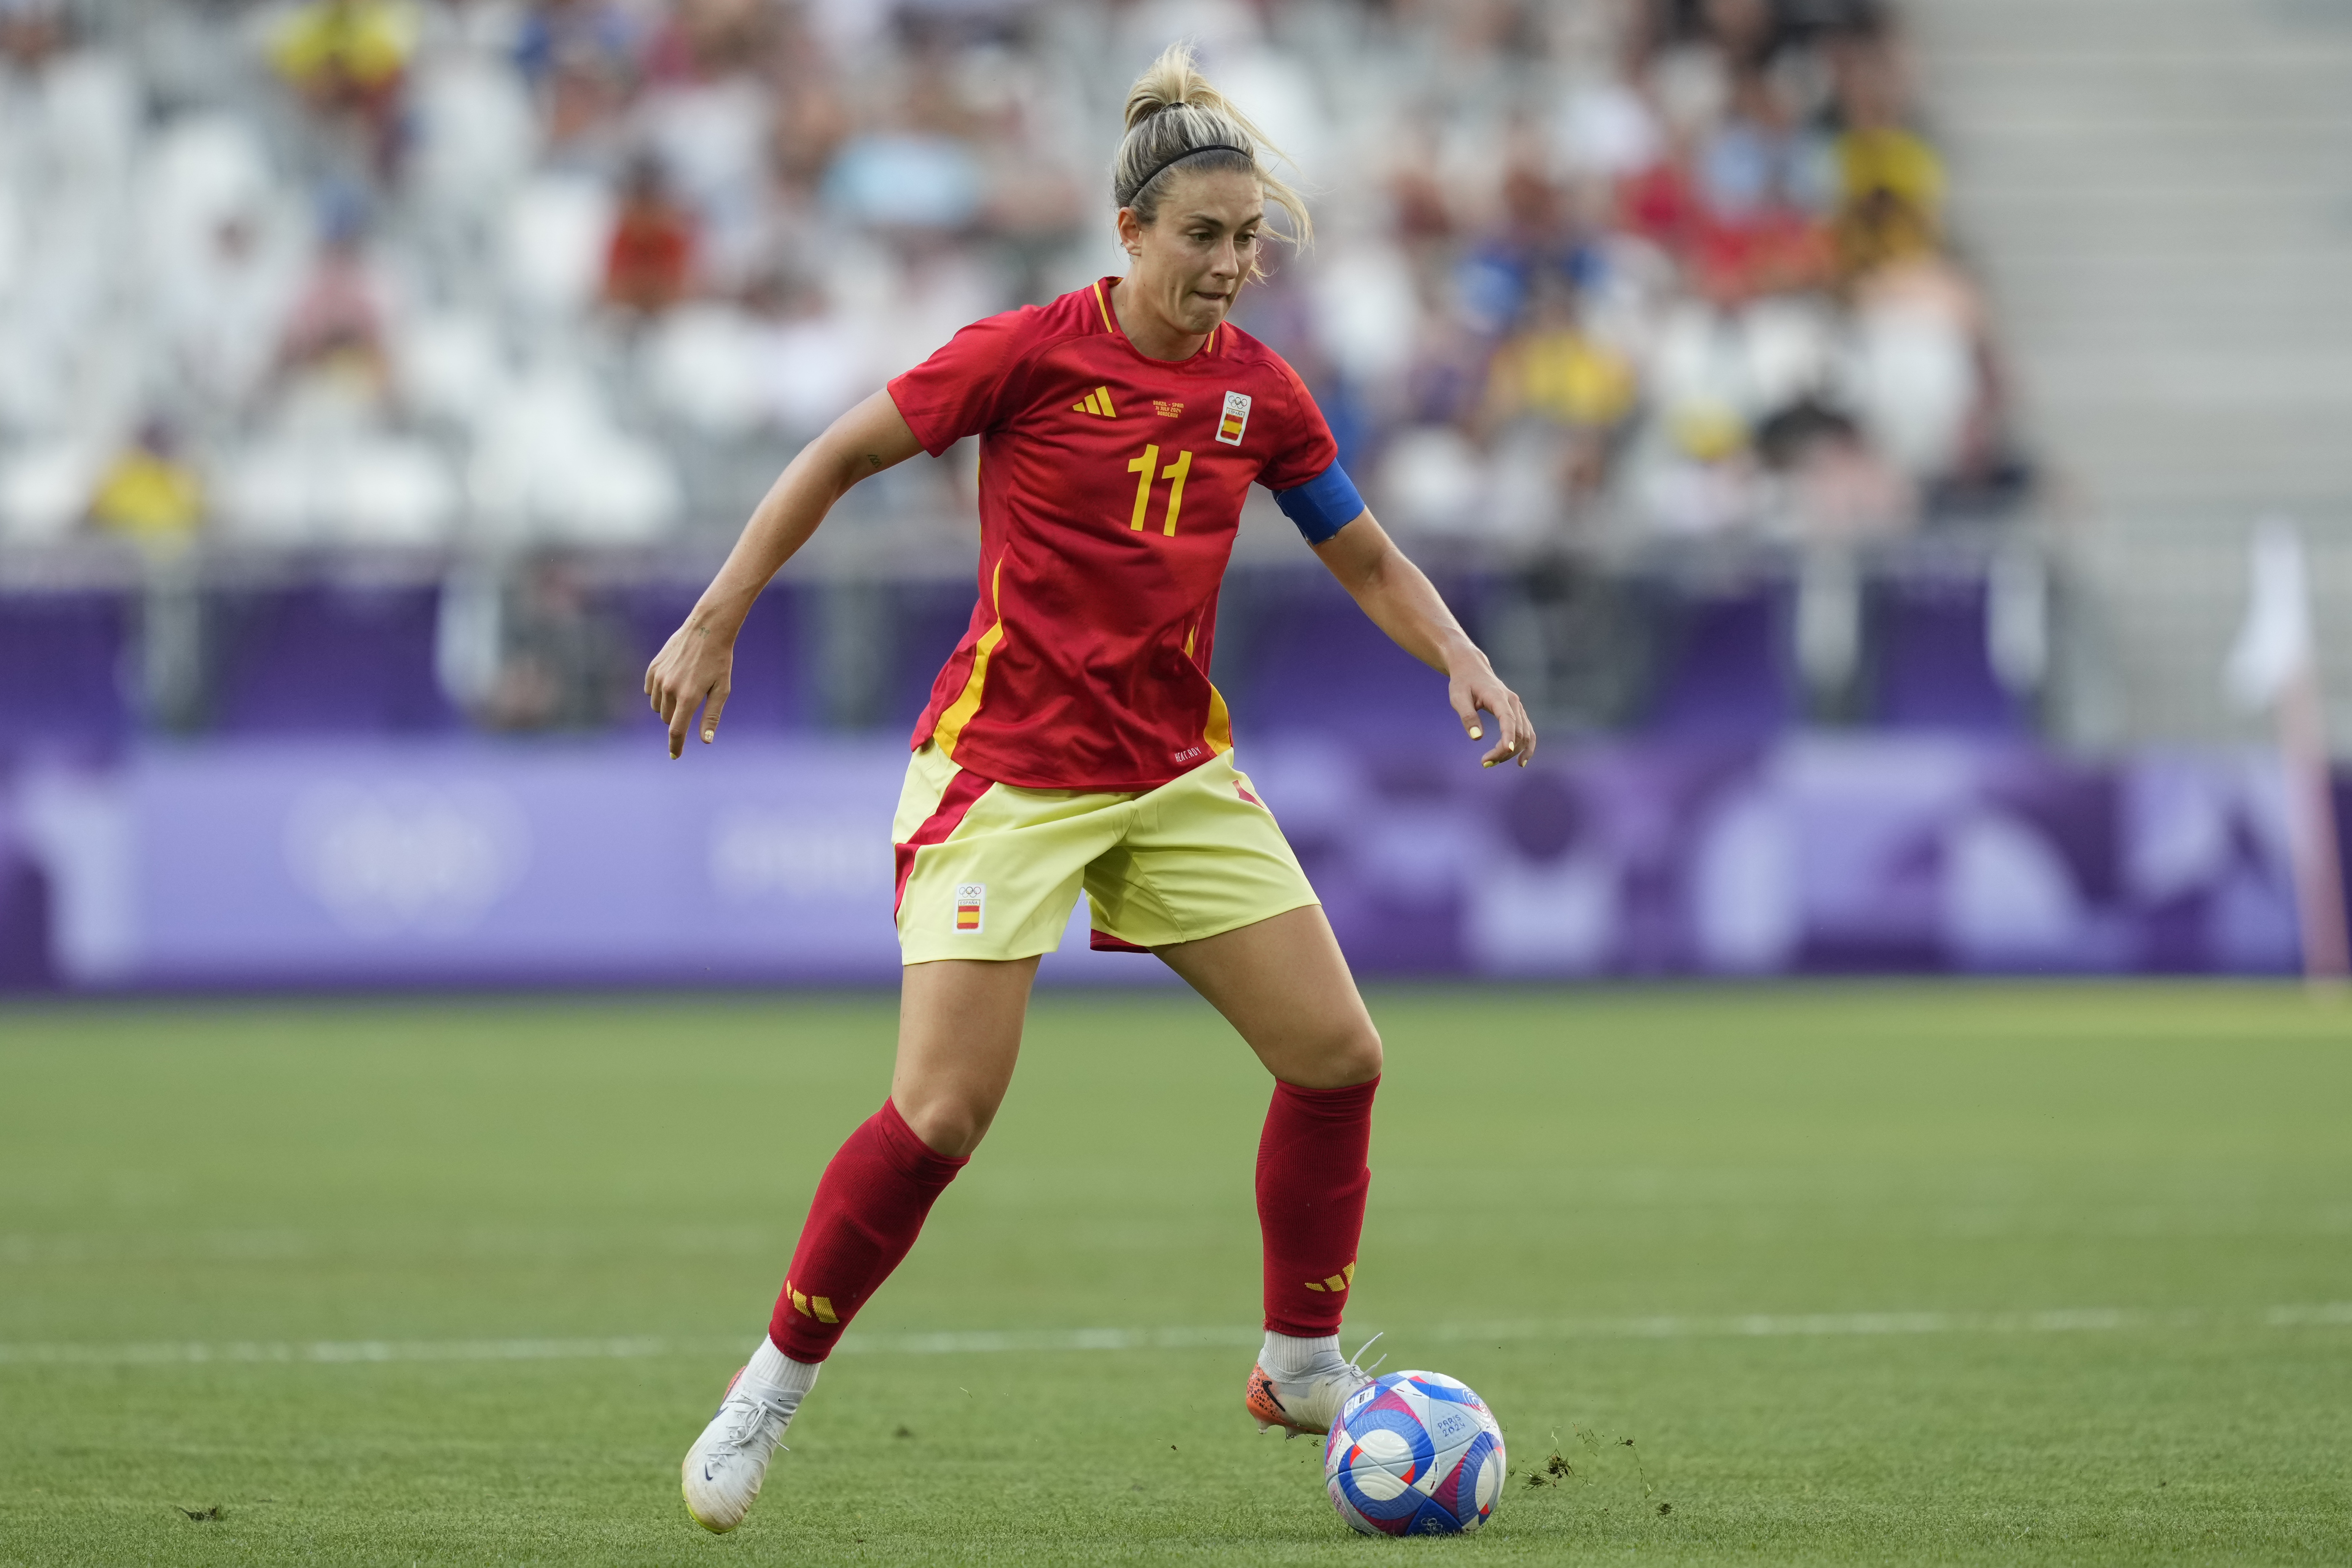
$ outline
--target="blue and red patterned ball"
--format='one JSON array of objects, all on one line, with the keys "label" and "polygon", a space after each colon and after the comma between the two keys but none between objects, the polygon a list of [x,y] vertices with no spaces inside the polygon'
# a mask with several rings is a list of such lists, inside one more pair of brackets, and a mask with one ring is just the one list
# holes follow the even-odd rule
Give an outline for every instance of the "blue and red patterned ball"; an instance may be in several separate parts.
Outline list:
[{"label": "blue and red patterned ball", "polygon": [[1405,1371],[1381,1376],[1347,1400],[1327,1437],[1325,1471],[1328,1494],[1341,1519],[1363,1534],[1452,1534],[1475,1530],[1490,1518],[1501,1492],[1506,1462],[1503,1435],[1493,1415],[1475,1392],[1456,1379],[1428,1371]]}]

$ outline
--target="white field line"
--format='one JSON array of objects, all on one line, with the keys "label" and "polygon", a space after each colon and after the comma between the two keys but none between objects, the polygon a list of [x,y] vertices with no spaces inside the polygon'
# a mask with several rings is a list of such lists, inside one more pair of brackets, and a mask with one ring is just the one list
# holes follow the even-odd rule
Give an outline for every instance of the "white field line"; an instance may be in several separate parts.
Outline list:
[{"label": "white field line", "polygon": [[[2330,1302],[2235,1312],[2181,1310],[2084,1309],[1995,1312],[1925,1311],[1799,1314],[1679,1315],[1433,1325],[1415,1333],[1420,1340],[1442,1343],[1600,1340],[1840,1337],[2089,1332],[2218,1326],[2352,1327],[2352,1302]],[[82,1343],[0,1342],[0,1366],[514,1362],[655,1358],[741,1352],[748,1338],[529,1338],[485,1340]],[[1118,1328],[848,1335],[835,1353],[898,1355],[1139,1351],[1257,1347],[1258,1331],[1229,1326],[1195,1328]]]}]

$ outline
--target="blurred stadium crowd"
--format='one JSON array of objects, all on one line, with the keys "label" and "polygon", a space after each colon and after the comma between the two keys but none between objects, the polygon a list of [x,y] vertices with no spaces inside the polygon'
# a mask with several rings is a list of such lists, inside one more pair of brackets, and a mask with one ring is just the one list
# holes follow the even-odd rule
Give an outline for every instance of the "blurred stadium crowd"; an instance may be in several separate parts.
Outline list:
[{"label": "blurred stadium crowd", "polygon": [[[1759,648],[1802,674],[1759,710],[1769,726],[1854,679],[1874,616],[1854,562],[1906,536],[1979,541],[2028,494],[1983,297],[1945,233],[1945,164],[1919,123],[1904,32],[1878,0],[0,0],[0,565],[99,552],[142,563],[149,706],[194,713],[213,698],[173,696],[172,626],[203,622],[167,585],[218,580],[229,557],[301,575],[398,555],[433,574],[433,679],[471,719],[515,727],[594,727],[625,693],[630,618],[611,590],[707,562],[799,441],[971,319],[1117,271],[1104,170],[1133,72],[1172,37],[1196,40],[1206,69],[1289,153],[1316,204],[1319,242],[1245,299],[1242,322],[1288,357],[1315,392],[1374,509],[1440,566],[1483,575],[1467,597],[1541,707],[1615,719],[1660,709],[1662,637],[1738,686]],[[862,578],[952,579],[969,569],[967,463],[912,464],[864,489]],[[1993,572],[1978,546],[1961,584],[1935,587],[1986,691],[1954,709],[2014,728],[2037,668],[2030,631],[2000,639],[2002,593],[2038,614],[2035,580]],[[1625,563],[1774,552],[1782,567],[1652,637],[1646,670],[1614,674],[1594,651],[1655,611]],[[853,594],[814,616],[815,644],[855,667],[858,627],[889,617]],[[853,668],[819,709],[878,720],[896,700]],[[509,679],[524,655],[557,675]]]}]

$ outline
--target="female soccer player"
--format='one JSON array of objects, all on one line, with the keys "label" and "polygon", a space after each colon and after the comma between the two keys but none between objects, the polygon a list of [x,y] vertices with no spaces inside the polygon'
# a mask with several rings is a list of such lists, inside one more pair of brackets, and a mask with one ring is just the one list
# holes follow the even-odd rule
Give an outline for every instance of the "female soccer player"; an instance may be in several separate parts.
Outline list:
[{"label": "female soccer player", "polygon": [[1339,1349],[1369,1182],[1366,1155],[1382,1047],[1313,891],[1275,821],[1233,759],[1226,706],[1208,679],[1216,598],[1248,485],[1263,483],[1361,608],[1401,646],[1449,677],[1449,700],[1474,742],[1489,714],[1498,731],[1483,762],[1527,761],[1536,741],[1522,704],[1359,500],[1317,406],[1286,363],[1225,320],[1259,258],[1268,198],[1309,235],[1304,204],[1265,165],[1264,138],[1201,78],[1181,46],[1165,53],[1132,87],[1112,181],[1129,275],[979,322],[841,418],[794,458],[760,505],[713,584],[650,666],[645,685],[678,757],[699,709],[701,740],[712,742],[729,690],[732,640],[757,595],[855,481],[916,455],[982,437],[980,602],[919,723],[894,827],[903,1009],[890,1096],[837,1152],[822,1176],[766,1335],[683,1462],[683,1495],[696,1521],[723,1532],[746,1516],[783,1433],[843,1331],[912,1246],[929,1207],[982,1140],[1012,1079],[1037,959],[1056,945],[1081,888],[1090,900],[1095,947],[1156,953],[1223,1014],[1276,1079],[1257,1162],[1266,1337],[1244,1397],[1260,1427],[1320,1435],[1365,1376]]}]

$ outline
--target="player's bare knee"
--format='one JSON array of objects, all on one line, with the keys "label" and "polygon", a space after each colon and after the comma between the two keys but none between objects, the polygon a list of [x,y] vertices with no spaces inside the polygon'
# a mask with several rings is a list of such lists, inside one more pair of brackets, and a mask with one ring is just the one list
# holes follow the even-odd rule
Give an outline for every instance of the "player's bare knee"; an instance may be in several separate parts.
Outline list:
[{"label": "player's bare knee", "polygon": [[1299,1042],[1280,1059],[1268,1056],[1268,1065],[1276,1067],[1276,1076],[1307,1089],[1332,1089],[1349,1087],[1370,1081],[1381,1074],[1383,1058],[1381,1037],[1367,1019],[1349,1024],[1336,1025]]},{"label": "player's bare knee", "polygon": [[991,1111],[948,1095],[935,1098],[917,1098],[912,1104],[900,1104],[899,1110],[909,1129],[933,1152],[953,1160],[970,1156],[982,1140],[993,1117]]}]

